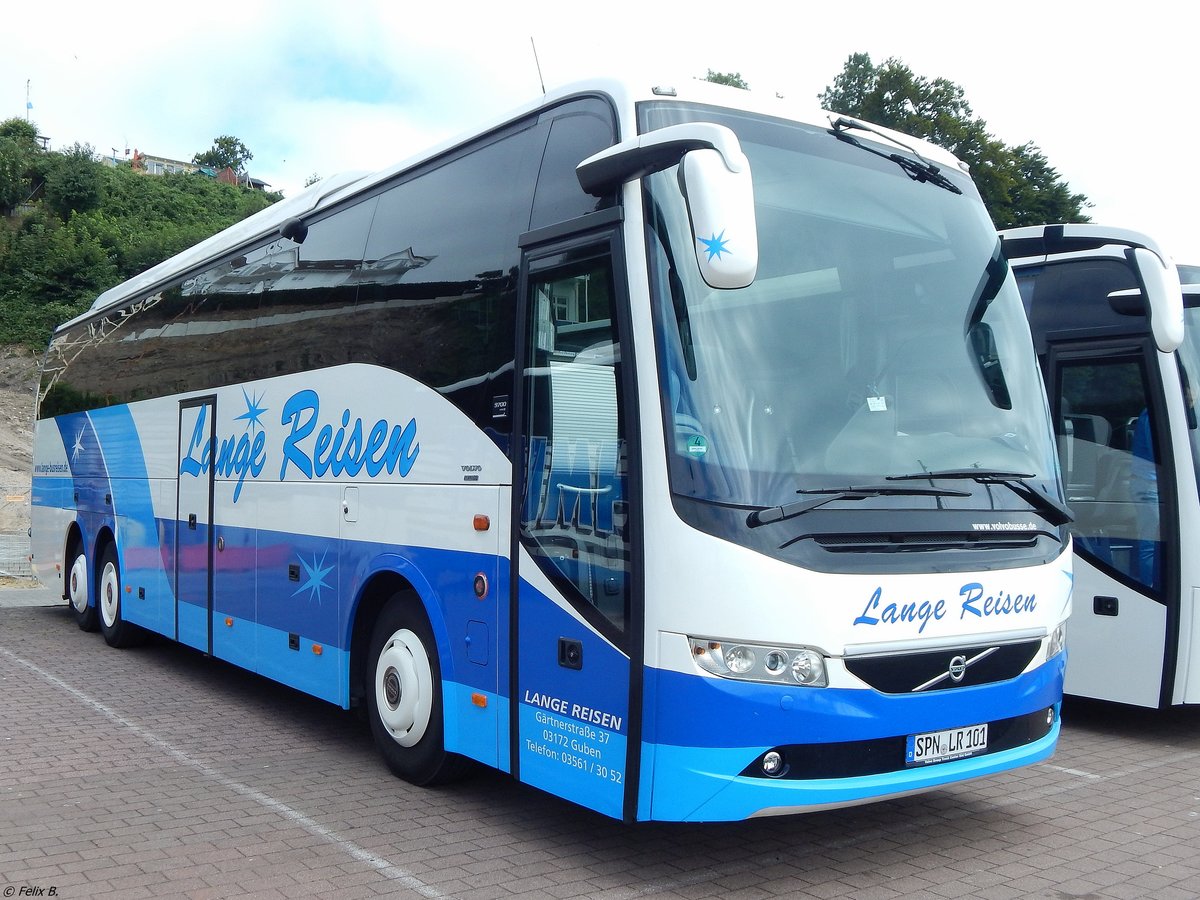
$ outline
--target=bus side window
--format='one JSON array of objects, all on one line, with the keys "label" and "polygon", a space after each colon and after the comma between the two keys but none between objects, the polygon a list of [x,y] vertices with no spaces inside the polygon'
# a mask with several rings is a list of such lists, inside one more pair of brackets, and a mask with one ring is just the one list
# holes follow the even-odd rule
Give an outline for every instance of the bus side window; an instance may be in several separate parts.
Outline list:
[{"label": "bus side window", "polygon": [[1062,366],[1059,377],[1059,453],[1069,503],[1077,516],[1072,528],[1079,549],[1153,592],[1161,591],[1163,543],[1160,526],[1163,501],[1158,488],[1162,473],[1153,418],[1147,404],[1148,390],[1142,364],[1135,356],[1070,361]]},{"label": "bus side window", "polygon": [[549,134],[542,158],[533,204],[530,228],[534,229],[578,217],[614,203],[615,195],[600,200],[582,191],[575,169],[582,160],[612,145],[616,139],[611,108],[601,100],[592,98],[576,101],[553,111]]},{"label": "bus side window", "polygon": [[531,280],[528,366],[525,377],[528,443],[521,529],[524,542],[535,560],[568,597],[592,607],[620,629],[625,629],[628,613],[630,550],[628,524],[628,482],[626,441],[619,368],[621,352],[612,311],[612,277],[607,259],[592,261],[538,275]]}]

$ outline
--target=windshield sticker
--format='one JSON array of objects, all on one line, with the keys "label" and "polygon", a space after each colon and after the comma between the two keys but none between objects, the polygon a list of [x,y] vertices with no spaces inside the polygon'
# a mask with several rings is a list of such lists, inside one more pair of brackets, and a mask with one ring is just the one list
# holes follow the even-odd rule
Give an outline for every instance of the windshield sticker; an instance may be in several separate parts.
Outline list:
[{"label": "windshield sticker", "polygon": [[887,404],[885,396],[873,396],[867,398],[868,409],[873,412],[887,411]]},{"label": "windshield sticker", "polygon": [[689,456],[698,457],[704,456],[708,451],[708,443],[706,438],[702,435],[692,435],[687,442],[687,452]]}]

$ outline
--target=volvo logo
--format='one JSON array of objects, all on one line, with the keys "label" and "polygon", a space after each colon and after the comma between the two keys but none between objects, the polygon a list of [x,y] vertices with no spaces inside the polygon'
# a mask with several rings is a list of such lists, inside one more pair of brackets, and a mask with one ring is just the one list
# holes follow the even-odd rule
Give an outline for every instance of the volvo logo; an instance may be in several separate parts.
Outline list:
[{"label": "volvo logo", "polygon": [[912,689],[912,692],[921,692],[934,687],[949,679],[956,684],[961,683],[964,679],[967,671],[971,666],[996,652],[1000,647],[991,647],[969,658],[964,655],[956,655],[950,660],[946,671],[932,679]]}]

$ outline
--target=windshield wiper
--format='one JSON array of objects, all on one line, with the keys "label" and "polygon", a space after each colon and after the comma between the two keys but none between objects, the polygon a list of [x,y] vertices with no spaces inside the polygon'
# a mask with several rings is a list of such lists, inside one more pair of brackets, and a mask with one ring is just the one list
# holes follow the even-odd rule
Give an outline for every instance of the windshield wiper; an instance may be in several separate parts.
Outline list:
[{"label": "windshield wiper", "polygon": [[888,496],[902,496],[963,497],[970,496],[969,492],[949,489],[888,485],[865,485],[840,488],[806,490],[801,488],[797,493],[817,496],[774,507],[768,507],[753,511],[747,517],[747,525],[752,528],[785,520],[798,516],[831,502],[845,500],[861,500],[869,497]]},{"label": "windshield wiper", "polygon": [[[929,183],[956,194],[963,194],[962,190],[943,174],[938,166],[922,157],[916,150],[884,132],[860,122],[840,117],[832,122],[832,132],[836,138],[871,153],[890,160],[900,166],[912,180],[924,183]],[[907,157],[897,153],[887,153],[866,145],[845,133],[845,129],[855,129],[871,133],[899,146],[916,158]]]},{"label": "windshield wiper", "polygon": [[1059,526],[1073,521],[1074,515],[1070,509],[1057,500],[1037,490],[1027,483],[1028,479],[1035,478],[1033,474],[973,468],[959,469],[935,470],[896,476],[887,476],[888,481],[900,481],[938,479],[969,479],[985,485],[996,484],[1005,486],[1035,507],[1052,525]]}]

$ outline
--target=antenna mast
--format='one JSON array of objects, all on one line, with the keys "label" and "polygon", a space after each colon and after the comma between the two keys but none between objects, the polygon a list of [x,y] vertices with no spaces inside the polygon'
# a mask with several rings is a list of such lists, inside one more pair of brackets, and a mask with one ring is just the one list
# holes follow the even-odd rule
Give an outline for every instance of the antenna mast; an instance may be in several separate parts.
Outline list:
[{"label": "antenna mast", "polygon": [[544,96],[546,92],[544,81],[536,48],[536,44],[532,35],[531,36],[531,46],[533,50],[533,54],[535,59],[535,64],[537,68],[539,80],[543,94]]}]

